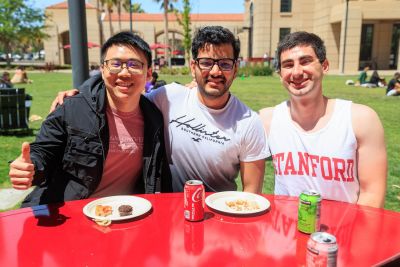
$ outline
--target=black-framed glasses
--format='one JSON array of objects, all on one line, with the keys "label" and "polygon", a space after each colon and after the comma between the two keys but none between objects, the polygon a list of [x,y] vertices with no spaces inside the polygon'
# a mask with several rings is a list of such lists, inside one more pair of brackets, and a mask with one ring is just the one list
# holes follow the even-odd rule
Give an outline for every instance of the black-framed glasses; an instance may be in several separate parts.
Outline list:
[{"label": "black-framed glasses", "polygon": [[123,70],[125,64],[125,66],[130,74],[139,74],[143,73],[143,71],[144,63],[136,59],[130,59],[126,61],[123,61],[119,59],[110,59],[104,61],[104,64],[109,71],[109,72],[113,74],[117,74]]},{"label": "black-framed glasses", "polygon": [[233,68],[235,64],[236,60],[229,58],[214,59],[212,58],[197,58],[195,61],[201,70],[203,70],[210,71],[213,67],[216,63],[217,64],[221,71],[231,71]]}]

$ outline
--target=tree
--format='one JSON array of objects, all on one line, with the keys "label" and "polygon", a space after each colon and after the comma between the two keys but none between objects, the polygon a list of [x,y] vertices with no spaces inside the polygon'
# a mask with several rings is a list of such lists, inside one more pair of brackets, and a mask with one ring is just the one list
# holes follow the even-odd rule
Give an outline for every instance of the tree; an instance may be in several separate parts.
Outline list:
[{"label": "tree", "polygon": [[170,62],[169,58],[170,58],[168,51],[169,52],[167,47],[169,46],[169,39],[168,20],[168,13],[174,10],[173,4],[170,2],[177,2],[177,0],[153,0],[158,3],[159,3],[162,1],[161,9],[165,10],[164,11],[164,44],[166,48],[164,50],[164,54],[166,55],[166,59],[168,63],[169,67],[170,66]]},{"label": "tree", "polygon": [[12,1],[6,0],[0,0],[0,42],[4,48],[6,55],[7,64],[9,67],[11,60],[9,56],[13,49],[29,44],[35,44],[35,42],[40,41],[49,36],[44,32],[45,26],[44,22],[46,17],[43,11],[34,8],[30,6],[23,0],[16,0]]},{"label": "tree", "polygon": [[109,16],[109,20],[110,36],[112,36],[114,35],[114,31],[112,25],[112,19],[111,19],[113,11],[113,6],[116,5],[118,0],[100,0],[102,6],[105,6],[107,10],[107,12]]},{"label": "tree", "polygon": [[[145,13],[145,12],[142,7],[141,4],[137,3],[132,3],[132,13]],[[122,5],[124,9],[126,12],[130,12],[130,4],[131,0],[124,0]]]},{"label": "tree", "polygon": [[119,26],[119,31],[121,31],[121,16],[122,4],[122,0],[118,0],[116,1],[117,3],[116,2],[117,8],[118,18]]},{"label": "tree", "polygon": [[190,0],[183,0],[183,10],[184,11],[180,12],[176,8],[174,11],[177,18],[178,22],[182,27],[183,31],[183,44],[185,52],[186,63],[189,64],[191,51],[191,45],[192,41],[191,32],[191,20],[190,15],[191,9],[190,4]]},{"label": "tree", "polygon": [[103,44],[104,42],[103,18],[102,16],[103,10],[103,5],[102,1],[98,0],[96,0],[97,13],[99,28],[99,32],[100,44]]}]

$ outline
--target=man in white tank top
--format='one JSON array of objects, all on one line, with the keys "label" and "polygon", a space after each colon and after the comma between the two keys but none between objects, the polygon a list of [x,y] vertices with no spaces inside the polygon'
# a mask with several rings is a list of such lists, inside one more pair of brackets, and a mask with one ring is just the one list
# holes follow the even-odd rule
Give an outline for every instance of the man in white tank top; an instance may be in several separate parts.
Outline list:
[{"label": "man in white tank top", "polygon": [[320,192],[324,199],[343,201],[376,207],[383,207],[385,198],[387,167],[387,160],[383,127],[375,111],[366,106],[339,99],[329,99],[323,95],[322,88],[323,75],[328,72],[329,66],[323,41],[314,34],[303,32],[295,32],[286,36],[278,45],[278,63],[277,69],[283,85],[289,93],[289,100],[280,104],[275,107],[262,109],[260,113],[266,131],[275,170],[275,194],[298,196],[304,189],[314,189]]}]

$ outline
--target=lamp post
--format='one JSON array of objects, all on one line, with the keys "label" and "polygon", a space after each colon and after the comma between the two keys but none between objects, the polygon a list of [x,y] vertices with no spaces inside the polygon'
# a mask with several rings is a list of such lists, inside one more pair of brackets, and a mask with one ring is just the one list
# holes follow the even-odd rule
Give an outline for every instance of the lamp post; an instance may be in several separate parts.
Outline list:
[{"label": "lamp post", "polygon": [[68,8],[70,31],[71,56],[73,80],[73,84],[74,88],[78,88],[89,76],[88,67],[88,59],[87,36],[86,15],[85,2],[78,0],[68,0]]},{"label": "lamp post", "polygon": [[349,0],[346,0],[346,4],[345,19],[344,34],[343,51],[342,60],[342,64],[341,73],[344,74],[345,62],[346,46],[347,38],[348,14],[348,10]]},{"label": "lamp post", "polygon": [[130,17],[130,29],[131,33],[133,29],[132,26],[132,0],[129,1],[129,5],[130,11],[129,9]]}]

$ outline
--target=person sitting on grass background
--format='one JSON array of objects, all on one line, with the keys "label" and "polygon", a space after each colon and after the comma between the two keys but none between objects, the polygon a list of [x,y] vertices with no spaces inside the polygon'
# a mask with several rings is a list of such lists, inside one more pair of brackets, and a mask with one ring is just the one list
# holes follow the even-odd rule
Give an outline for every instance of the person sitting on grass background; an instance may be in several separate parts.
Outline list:
[{"label": "person sitting on grass background", "polygon": [[388,96],[396,96],[400,95],[400,72],[396,72],[393,77],[389,82],[387,87],[386,94]]},{"label": "person sitting on grass background", "polygon": [[13,88],[13,85],[10,79],[10,75],[9,72],[5,71],[4,73],[3,71],[2,77],[0,79],[0,89]]},{"label": "person sitting on grass background", "polygon": [[18,66],[13,77],[11,80],[12,83],[15,84],[21,84],[32,83],[33,81],[29,79],[26,71],[24,66]]},{"label": "person sitting on grass background", "polygon": [[375,85],[375,87],[380,87],[382,88],[386,86],[386,83],[385,78],[381,77],[379,75],[377,70],[374,70],[369,81],[369,83]]}]

